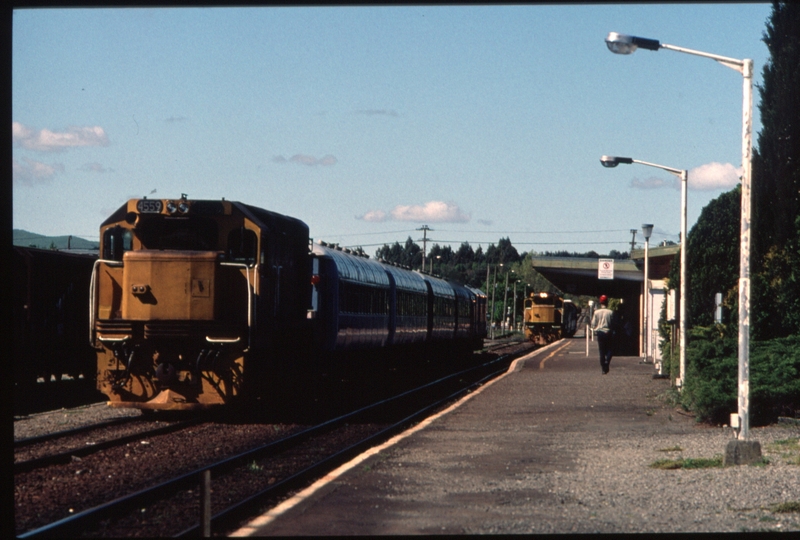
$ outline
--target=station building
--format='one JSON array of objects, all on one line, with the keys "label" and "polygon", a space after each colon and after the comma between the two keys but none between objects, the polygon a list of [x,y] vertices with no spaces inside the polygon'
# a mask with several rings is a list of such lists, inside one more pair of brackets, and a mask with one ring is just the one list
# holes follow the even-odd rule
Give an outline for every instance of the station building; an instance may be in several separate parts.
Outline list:
[{"label": "station building", "polygon": [[630,259],[613,260],[611,273],[600,265],[608,259],[562,257],[533,257],[532,267],[564,293],[597,297],[604,295],[621,301],[618,311],[623,330],[619,340],[616,355],[639,356],[655,363],[660,362],[661,352],[659,347],[658,324],[668,293],[666,282],[672,260],[679,256],[680,245],[652,247],[648,248],[649,270],[649,288],[648,317],[650,331],[644,332],[645,253],[643,249],[633,250]]}]

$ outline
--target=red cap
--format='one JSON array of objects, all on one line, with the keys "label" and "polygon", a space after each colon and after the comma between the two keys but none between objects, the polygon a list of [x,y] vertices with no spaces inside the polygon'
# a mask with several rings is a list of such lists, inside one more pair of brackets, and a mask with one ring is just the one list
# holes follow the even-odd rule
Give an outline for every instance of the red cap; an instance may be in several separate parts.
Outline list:
[{"label": "red cap", "polygon": [[599,302],[602,304],[608,303],[607,302],[607,298],[605,295],[601,295],[599,298]]}]

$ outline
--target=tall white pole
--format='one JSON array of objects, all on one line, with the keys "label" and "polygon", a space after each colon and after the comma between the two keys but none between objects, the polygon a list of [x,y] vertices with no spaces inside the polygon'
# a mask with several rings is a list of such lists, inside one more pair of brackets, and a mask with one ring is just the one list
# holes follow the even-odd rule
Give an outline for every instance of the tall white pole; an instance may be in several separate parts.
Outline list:
[{"label": "tall white pole", "polygon": [[738,412],[740,424],[739,438],[745,440],[749,437],[749,370],[750,286],[750,245],[751,187],[752,87],[753,63],[752,59],[745,59],[742,66],[743,84],[743,93],[742,178],[741,211],[740,244],[739,312],[738,359],[739,363],[738,378]]},{"label": "tall white pole", "polygon": [[[621,54],[629,54],[635,51],[638,46],[651,50],[663,48],[713,59],[723,65],[737,71],[743,75],[742,185],[741,204],[739,301],[738,365],[738,412],[740,429],[738,439],[747,439],[749,432],[749,358],[750,294],[750,242],[751,186],[752,92],[753,59],[740,60],[670,45],[654,40],[629,36],[612,32],[606,39],[607,46],[613,52]],[[681,298],[681,311],[682,365],[684,361],[683,342],[685,332],[683,310],[684,302]],[[682,261],[685,251],[685,236],[681,243]],[[682,292],[685,283],[682,278]],[[685,375],[682,366],[681,375]]]},{"label": "tall white pole", "polygon": [[687,253],[688,249],[687,236],[687,195],[688,171],[684,170],[680,173],[681,185],[681,221],[680,258],[681,270],[679,327],[680,353],[680,365],[681,391],[685,385],[686,375],[686,332],[687,322],[686,318],[687,306]]},{"label": "tall white pole", "polygon": [[648,362],[649,342],[649,277],[649,236],[645,236],[645,257],[644,280],[644,304],[643,331],[643,351],[644,361]]}]

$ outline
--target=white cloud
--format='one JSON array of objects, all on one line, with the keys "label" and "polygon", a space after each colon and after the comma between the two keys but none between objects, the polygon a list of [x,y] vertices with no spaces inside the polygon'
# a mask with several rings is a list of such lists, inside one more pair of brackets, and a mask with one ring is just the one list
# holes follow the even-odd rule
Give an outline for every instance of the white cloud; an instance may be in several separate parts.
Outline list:
[{"label": "white cloud", "polygon": [[377,210],[369,211],[356,219],[375,222],[388,221],[400,221],[445,223],[466,222],[470,221],[471,215],[463,212],[456,204],[439,201],[431,201],[422,205],[398,205],[388,213],[381,210]]},{"label": "white cloud", "polygon": [[22,158],[22,163],[12,158],[13,181],[19,184],[30,186],[44,184],[50,182],[56,174],[64,172],[65,168],[63,164],[58,164],[50,165],[25,158]]},{"label": "white cloud", "polygon": [[[740,181],[742,170],[729,163],[712,162],[692,169],[688,171],[688,188],[695,190],[706,191],[728,189],[735,187]],[[631,181],[631,187],[638,189],[652,189],[669,188],[680,189],[680,180],[676,175],[666,174],[662,177],[651,176],[643,180],[635,177]]]},{"label": "white cloud", "polygon": [[740,182],[740,178],[742,174],[742,167],[737,168],[728,162],[724,164],[716,162],[712,162],[695,168],[690,170],[688,174],[688,183],[690,188],[698,190],[708,190],[729,189],[734,187]]},{"label": "white cloud", "polygon": [[52,131],[47,129],[35,130],[17,122],[12,122],[12,138],[15,143],[26,149],[45,152],[58,152],[71,148],[87,146],[109,146],[109,140],[103,129],[99,126],[87,127],[70,127],[61,132]]},{"label": "white cloud", "polygon": [[272,158],[272,162],[277,163],[285,163],[290,162],[310,166],[331,166],[337,164],[338,162],[337,158],[332,155],[326,155],[320,158],[315,158],[317,157],[301,154],[296,154],[288,159],[281,155],[275,156]]},{"label": "white cloud", "polygon": [[113,172],[113,169],[108,169],[101,164],[96,162],[91,163],[87,163],[81,166],[78,170],[88,172],[95,172],[100,173]]},{"label": "white cloud", "polygon": [[359,110],[355,111],[355,114],[359,115],[374,116],[379,115],[386,116],[399,117],[399,115],[396,111],[388,109],[371,109],[367,110]]},{"label": "white cloud", "polygon": [[375,211],[370,211],[365,214],[361,216],[356,218],[364,221],[371,222],[383,222],[388,219],[388,215],[384,211],[378,210],[373,210]]}]

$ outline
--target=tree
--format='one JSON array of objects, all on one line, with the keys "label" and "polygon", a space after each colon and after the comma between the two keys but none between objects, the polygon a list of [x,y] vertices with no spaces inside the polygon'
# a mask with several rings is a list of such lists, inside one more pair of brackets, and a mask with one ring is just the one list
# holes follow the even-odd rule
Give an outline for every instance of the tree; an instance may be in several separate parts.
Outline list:
[{"label": "tree", "polygon": [[520,262],[521,258],[518,252],[511,243],[510,238],[501,238],[498,243],[498,249],[500,253],[500,262],[505,264],[510,263],[515,263]]},{"label": "tree", "polygon": [[800,186],[800,109],[797,105],[800,96],[800,5],[775,1],[763,38],[771,57],[762,69],[763,84],[758,86],[761,99],[759,106],[762,126],[753,155],[752,207],[753,248],[751,259],[753,281],[752,288],[752,310],[755,315],[751,324],[756,338],[777,337],[799,332],[800,306],[797,299],[800,292]]},{"label": "tree", "polygon": [[421,269],[422,259],[422,250],[409,236],[406,241],[404,246],[400,246],[399,242],[395,242],[391,247],[387,244],[378,249],[375,255],[376,259],[417,269]]},{"label": "tree", "polygon": [[463,264],[467,265],[471,264],[475,259],[475,254],[468,242],[463,242],[459,248],[456,252],[454,258],[454,262],[457,264]]},{"label": "tree", "polygon": [[765,255],[772,245],[782,246],[798,233],[792,226],[800,208],[800,110],[797,106],[800,91],[800,6],[792,3],[774,3],[771,17],[763,39],[770,52],[770,60],[762,67],[763,85],[758,86],[761,98],[759,107],[762,123],[762,129],[758,136],[758,145],[753,154],[753,198],[758,200],[758,235],[759,255]]},{"label": "tree", "polygon": [[[698,220],[689,233],[687,240],[687,269],[688,277],[687,290],[689,301],[687,308],[688,320],[697,325],[709,325],[713,323],[715,293],[723,293],[723,304],[734,317],[734,322],[738,321],[737,301],[739,266],[739,249],[741,185],[719,196],[704,207]],[[678,289],[680,285],[680,254],[673,259],[668,279],[670,288]]]}]

